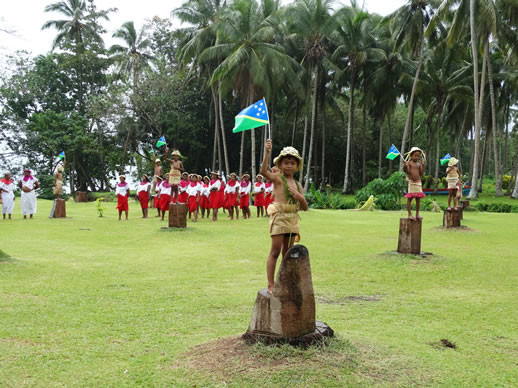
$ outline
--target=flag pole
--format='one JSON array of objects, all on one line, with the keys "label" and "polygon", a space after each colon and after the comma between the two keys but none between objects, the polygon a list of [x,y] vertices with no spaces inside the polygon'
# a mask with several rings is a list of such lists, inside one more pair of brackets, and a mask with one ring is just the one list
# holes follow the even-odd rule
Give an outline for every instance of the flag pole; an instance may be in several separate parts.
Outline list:
[{"label": "flag pole", "polygon": [[270,123],[269,114],[266,101],[265,97],[263,97],[263,99],[265,102],[265,106],[268,118],[268,137],[271,141],[271,130]]}]

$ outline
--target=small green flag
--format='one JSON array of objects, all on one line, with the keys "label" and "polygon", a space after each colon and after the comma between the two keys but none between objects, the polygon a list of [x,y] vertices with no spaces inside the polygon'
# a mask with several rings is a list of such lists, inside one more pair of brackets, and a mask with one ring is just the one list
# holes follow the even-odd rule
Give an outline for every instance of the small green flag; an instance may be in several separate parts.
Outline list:
[{"label": "small green flag", "polygon": [[448,163],[451,158],[450,154],[448,152],[444,157],[440,159],[440,162],[441,166],[446,164],[447,163]]},{"label": "small green flag", "polygon": [[63,150],[58,156],[60,160],[63,160],[65,157],[65,153]]},{"label": "small green flag", "polygon": [[157,146],[158,148],[166,144],[166,141],[164,136],[163,136],[161,137],[160,137],[156,144],[156,148]]},{"label": "small green flag", "polygon": [[392,160],[393,160],[399,156],[400,156],[400,153],[398,149],[393,145],[392,145],[389,150],[386,156],[387,159]]}]

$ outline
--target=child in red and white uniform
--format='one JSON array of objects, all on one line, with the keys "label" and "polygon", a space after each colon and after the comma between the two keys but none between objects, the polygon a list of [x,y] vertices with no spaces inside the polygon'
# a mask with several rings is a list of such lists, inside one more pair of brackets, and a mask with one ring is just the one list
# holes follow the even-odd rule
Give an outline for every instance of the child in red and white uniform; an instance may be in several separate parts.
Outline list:
[{"label": "child in red and white uniform", "polygon": [[178,191],[179,192],[177,202],[175,203],[180,203],[187,204],[188,200],[187,186],[188,187],[190,182],[189,179],[189,175],[187,172],[183,172],[182,175],[181,180],[179,184]]},{"label": "child in red and white uniform", "polygon": [[157,210],[158,214],[156,217],[160,217],[161,215],[160,196],[160,190],[163,180],[160,176],[156,176],[156,183],[154,191],[155,193],[154,202],[154,206]]},{"label": "child in red and white uniform", "polygon": [[187,188],[188,198],[189,218],[191,218],[191,214],[193,214],[193,222],[197,222],[198,214],[198,206],[200,198],[200,187],[199,187],[196,174],[192,174],[189,176],[190,180],[189,186]]},{"label": "child in red and white uniform", "polygon": [[273,201],[273,194],[272,196],[273,188],[273,184],[267,179],[266,178],[265,187],[265,211],[267,216],[268,214],[268,207]]},{"label": "child in red and white uniform", "polygon": [[209,184],[210,180],[208,176],[204,176],[203,179],[202,187],[201,191],[200,206],[202,214],[202,218],[206,217],[205,216],[205,211],[207,211],[207,218],[208,218],[210,214],[209,201],[210,190],[209,189]]},{"label": "child in red and white uniform", "polygon": [[209,206],[212,211],[212,221],[217,221],[217,216],[219,205],[219,200],[220,196],[219,191],[221,187],[221,182],[218,178],[218,174],[213,171],[211,174],[211,179],[209,183],[209,189],[210,193],[209,198]]},{"label": "child in red and white uniform", "polygon": [[128,215],[129,207],[128,202],[130,191],[129,184],[125,181],[126,177],[123,175],[119,175],[120,182],[117,186],[116,190],[117,200],[118,202],[116,208],[120,214],[118,219],[120,222],[122,213],[124,210],[126,220],[128,220]]},{"label": "child in red and white uniform", "polygon": [[250,177],[248,173],[243,174],[241,179],[239,192],[240,200],[240,207],[242,210],[244,219],[251,217],[249,206],[250,195],[251,189],[251,183],[249,180]]},{"label": "child in red and white uniform", "polygon": [[137,187],[136,192],[139,199],[143,215],[142,218],[148,218],[149,197],[150,195],[152,185],[148,176],[144,174],[141,181]]},{"label": "child in red and white uniform", "polygon": [[256,178],[257,181],[254,185],[254,206],[256,206],[257,210],[257,217],[264,216],[265,196],[265,186],[262,180],[263,179],[262,175],[257,175]]},{"label": "child in red and white uniform", "polygon": [[237,181],[237,177],[235,173],[230,174],[230,179],[227,184],[225,188],[226,198],[225,208],[229,210],[229,217],[233,221],[234,209],[236,214],[236,219],[239,219],[239,211],[237,203],[239,192],[239,184]]},{"label": "child in red and white uniform", "polygon": [[169,207],[171,202],[172,189],[172,185],[169,182],[169,174],[166,174],[165,178],[162,182],[160,186],[160,207],[162,214],[162,218],[160,219],[164,220],[164,218],[166,211],[169,211]]}]

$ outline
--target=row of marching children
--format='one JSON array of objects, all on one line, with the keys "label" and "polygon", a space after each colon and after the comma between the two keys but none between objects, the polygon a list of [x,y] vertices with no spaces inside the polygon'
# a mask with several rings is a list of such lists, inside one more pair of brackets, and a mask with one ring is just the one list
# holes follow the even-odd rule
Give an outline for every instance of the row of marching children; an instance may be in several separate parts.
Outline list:
[{"label": "row of marching children", "polygon": [[273,186],[271,182],[263,182],[263,176],[257,175],[255,184],[252,185],[249,174],[243,174],[239,180],[235,173],[230,174],[225,181],[222,176],[216,172],[211,172],[211,179],[207,176],[203,177],[197,174],[190,174],[183,172],[179,185],[170,185],[169,174],[165,174],[165,180],[156,175],[154,206],[157,210],[157,216],[164,220],[165,214],[169,209],[170,203],[186,204],[189,212],[189,217],[193,222],[197,222],[199,213],[201,213],[201,218],[209,218],[212,211],[212,221],[217,221],[219,209],[227,213],[230,220],[239,219],[240,210],[244,219],[251,217],[250,207],[251,203],[251,197],[253,193],[253,204],[257,209],[257,218],[268,214],[265,210],[273,200],[272,192]]}]

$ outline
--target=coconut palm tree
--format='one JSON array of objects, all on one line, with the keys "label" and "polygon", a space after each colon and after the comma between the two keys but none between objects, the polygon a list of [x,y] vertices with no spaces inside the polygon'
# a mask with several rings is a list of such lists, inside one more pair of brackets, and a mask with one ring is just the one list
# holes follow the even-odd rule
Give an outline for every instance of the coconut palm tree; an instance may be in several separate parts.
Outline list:
[{"label": "coconut palm tree", "polygon": [[[61,44],[68,41],[74,45],[75,54],[78,59],[84,51],[86,41],[91,41],[103,45],[103,41],[94,22],[90,21],[86,0],[63,0],[48,5],[44,8],[44,12],[56,12],[61,14],[66,18],[59,20],[50,20],[44,23],[41,29],[55,28],[59,33],[54,39],[52,45],[52,51]],[[78,108],[81,113],[83,110],[83,76],[82,65],[79,69],[78,86]],[[108,21],[109,19],[105,12],[98,15]]]},{"label": "coconut palm tree", "polygon": [[[387,17],[391,22],[391,26],[395,42],[397,48],[407,47],[413,56],[417,58],[417,64],[416,68],[408,105],[408,112],[404,129],[400,152],[404,154],[406,150],[406,144],[413,116],[414,108],[414,101],[416,93],[417,84],[423,61],[423,57],[425,48],[425,39],[424,32],[430,20],[433,11],[429,0],[409,0],[408,2]],[[402,168],[402,162],[399,167]]]},{"label": "coconut palm tree", "polygon": [[[221,63],[216,68],[213,73],[211,82],[215,83],[221,81],[224,88],[230,88],[236,96],[240,96],[242,107],[250,105],[256,100],[263,96],[269,101],[273,93],[274,85],[271,74],[285,71],[288,79],[296,79],[297,63],[286,54],[284,47],[274,40],[275,30],[276,12],[270,13],[264,12],[266,3],[263,1],[260,5],[252,0],[236,0],[225,14],[225,22],[218,25],[217,40],[214,46],[206,48],[199,56],[200,63],[222,59]],[[251,169],[253,178],[256,172],[255,131],[251,129]]]},{"label": "coconut palm tree", "polygon": [[329,49],[330,39],[335,29],[335,21],[331,15],[332,0],[297,0],[286,9],[286,20],[289,32],[293,35],[289,38],[296,41],[299,47],[303,47],[304,55],[302,62],[308,64],[313,82],[312,91],[312,105],[311,122],[310,139],[304,189],[308,190],[309,186],[312,157],[316,123],[318,103],[317,99],[320,80],[321,66],[323,59],[330,56]]},{"label": "coconut palm tree", "polygon": [[[200,63],[199,56],[206,48],[214,46],[216,43],[218,25],[223,19],[226,2],[218,0],[189,0],[180,7],[175,10],[171,13],[182,21],[193,25],[182,30],[185,37],[180,46],[179,57],[182,64],[187,65],[194,61],[194,65],[190,68],[196,70],[198,76],[206,79],[207,86],[211,88],[215,117],[214,151],[212,169],[215,170],[216,149],[220,155],[221,151],[219,145],[222,138],[225,169],[227,176],[230,172],[223,116],[223,101],[220,82],[216,83],[211,82],[213,71],[221,61],[219,58],[211,62],[207,61]],[[222,170],[222,157],[218,158],[220,163],[219,170]]]}]

